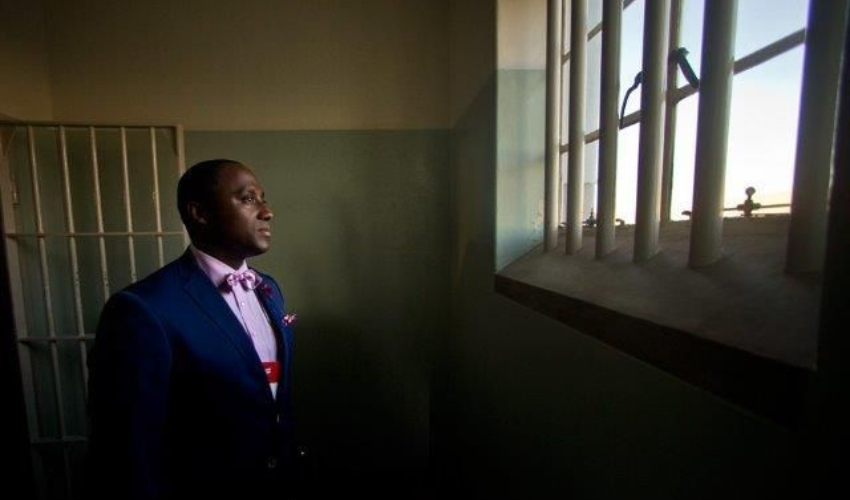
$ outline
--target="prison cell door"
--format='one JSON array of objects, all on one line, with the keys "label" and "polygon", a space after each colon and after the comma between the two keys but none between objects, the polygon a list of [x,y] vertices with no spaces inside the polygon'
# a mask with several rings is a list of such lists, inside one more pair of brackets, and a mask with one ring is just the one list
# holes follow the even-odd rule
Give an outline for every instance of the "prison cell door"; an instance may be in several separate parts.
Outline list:
[{"label": "prison cell door", "polygon": [[0,122],[0,180],[4,234],[15,331],[28,426],[28,436],[38,499],[80,498],[86,439],[87,354],[93,340],[99,311],[110,294],[141,278],[181,253],[187,242],[174,202],[163,204],[160,193],[167,193],[169,202],[185,165],[182,126],[132,126],[39,122]]}]

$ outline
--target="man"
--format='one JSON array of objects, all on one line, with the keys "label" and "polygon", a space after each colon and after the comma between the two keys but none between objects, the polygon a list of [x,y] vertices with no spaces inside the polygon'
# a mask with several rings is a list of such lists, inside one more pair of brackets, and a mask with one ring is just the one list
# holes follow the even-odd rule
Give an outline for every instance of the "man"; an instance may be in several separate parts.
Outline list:
[{"label": "man", "polygon": [[192,166],[178,183],[178,209],[192,242],[182,257],[111,297],[101,314],[90,364],[89,394],[90,426],[88,486],[97,497],[121,499],[200,498],[285,498],[291,490],[292,442],[291,402],[292,316],[285,313],[284,300],[276,281],[247,267],[246,259],[266,252],[270,248],[272,212],[265,200],[265,192],[250,168],[231,160],[209,160]]}]

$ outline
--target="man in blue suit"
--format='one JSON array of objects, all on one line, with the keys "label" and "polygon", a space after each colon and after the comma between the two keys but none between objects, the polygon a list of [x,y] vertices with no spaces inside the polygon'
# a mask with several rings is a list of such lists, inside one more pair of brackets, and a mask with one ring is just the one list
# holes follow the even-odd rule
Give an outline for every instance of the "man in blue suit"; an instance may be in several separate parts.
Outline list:
[{"label": "man in blue suit", "polygon": [[293,438],[291,412],[292,315],[286,314],[282,293],[274,279],[247,267],[246,260],[270,249],[272,212],[265,200],[265,192],[250,168],[231,160],[209,160],[192,166],[178,183],[178,209],[193,244],[181,257],[110,298],[101,315],[90,360],[89,397],[90,436],[87,478],[90,492],[98,498],[125,499],[251,498],[255,499],[288,498],[293,490]]}]

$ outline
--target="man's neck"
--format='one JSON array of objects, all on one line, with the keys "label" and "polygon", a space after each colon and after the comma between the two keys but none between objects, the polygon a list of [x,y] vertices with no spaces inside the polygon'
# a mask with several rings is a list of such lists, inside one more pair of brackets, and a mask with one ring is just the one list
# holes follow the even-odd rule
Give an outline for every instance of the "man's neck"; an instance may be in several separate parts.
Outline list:
[{"label": "man's neck", "polygon": [[196,249],[226,265],[234,270],[241,268],[246,261],[245,259],[237,259],[229,256],[215,248],[199,242],[192,242],[192,244]]}]

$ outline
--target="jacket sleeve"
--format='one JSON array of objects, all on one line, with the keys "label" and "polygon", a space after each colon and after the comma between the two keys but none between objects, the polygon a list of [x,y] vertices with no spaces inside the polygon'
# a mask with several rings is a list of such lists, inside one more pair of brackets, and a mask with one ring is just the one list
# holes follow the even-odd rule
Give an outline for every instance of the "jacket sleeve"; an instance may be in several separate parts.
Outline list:
[{"label": "jacket sleeve", "polygon": [[170,345],[162,325],[143,300],[130,292],[122,291],[109,300],[101,315],[89,363],[89,452],[86,477],[90,493],[96,498],[154,499],[167,495],[166,479],[163,474],[166,458],[165,439],[172,355]]}]

